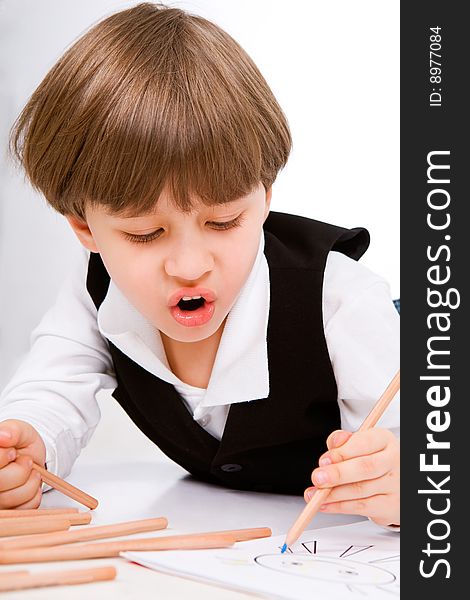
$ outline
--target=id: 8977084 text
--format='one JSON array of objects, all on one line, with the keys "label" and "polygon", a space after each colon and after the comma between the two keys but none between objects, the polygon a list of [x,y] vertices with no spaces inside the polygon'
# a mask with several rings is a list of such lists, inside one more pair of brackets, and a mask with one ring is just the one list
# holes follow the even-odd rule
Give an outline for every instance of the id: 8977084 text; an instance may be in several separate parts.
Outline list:
[{"label": "id: 8977084 text", "polygon": [[442,36],[440,32],[442,28],[438,26],[434,27],[430,27],[429,40],[429,81],[431,85],[431,91],[429,97],[429,105],[432,107],[440,107],[442,104],[442,89],[441,85],[442,79],[442,56],[441,52],[442,46],[441,44]]}]

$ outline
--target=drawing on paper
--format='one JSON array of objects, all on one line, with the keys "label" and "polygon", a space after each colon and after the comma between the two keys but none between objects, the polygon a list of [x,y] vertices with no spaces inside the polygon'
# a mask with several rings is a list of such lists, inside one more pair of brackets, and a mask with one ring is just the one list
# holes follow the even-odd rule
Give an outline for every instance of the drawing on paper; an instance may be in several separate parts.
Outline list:
[{"label": "drawing on paper", "polygon": [[[361,591],[365,596],[369,590],[361,590],[360,586],[376,586],[393,593],[399,594],[399,587],[396,575],[386,568],[387,564],[399,568],[399,554],[389,554],[385,552],[381,552],[373,545],[350,545],[345,548],[322,544],[317,540],[299,542],[292,547],[287,548],[287,554],[263,554],[255,557],[254,561],[261,566],[288,575],[315,579],[338,584],[346,584],[349,590],[356,592]],[[361,558],[361,562],[350,557]],[[381,556],[377,558],[378,551]]]},{"label": "drawing on paper", "polygon": [[[380,552],[374,544],[365,545],[333,546],[323,543],[318,540],[301,541],[289,548],[285,554],[277,553],[268,553],[255,556],[236,556],[218,555],[217,559],[226,565],[247,567],[257,565],[287,575],[313,579],[338,584],[345,584],[350,591],[359,592],[366,596],[372,591],[363,589],[359,586],[375,586],[393,593],[399,594],[399,588],[396,575],[386,568],[388,563],[396,569],[399,565],[399,555]],[[362,561],[354,560],[361,557]]]},{"label": "drawing on paper", "polygon": [[286,536],[279,536],[240,543],[236,547],[222,550],[206,550],[190,555],[183,551],[153,553],[145,558],[142,553],[125,553],[129,558],[167,573],[182,574],[205,581],[210,581],[235,589],[267,594],[276,599],[302,600],[315,594],[319,598],[326,597],[330,600],[385,600],[399,597],[399,536],[363,520],[354,524],[304,532],[298,541],[282,555],[280,551]]},{"label": "drawing on paper", "polygon": [[373,565],[333,558],[329,559],[311,555],[304,556],[295,554],[285,558],[272,554],[257,556],[255,560],[259,565],[291,575],[313,578],[338,583],[369,585],[380,585],[392,583],[396,580],[395,574]]}]

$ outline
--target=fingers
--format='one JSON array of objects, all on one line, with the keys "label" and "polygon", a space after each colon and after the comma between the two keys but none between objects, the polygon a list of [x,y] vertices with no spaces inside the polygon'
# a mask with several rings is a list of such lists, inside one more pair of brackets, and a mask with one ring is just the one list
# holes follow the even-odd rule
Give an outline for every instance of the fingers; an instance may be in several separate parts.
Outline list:
[{"label": "fingers", "polygon": [[16,509],[20,510],[25,509],[35,509],[39,507],[41,503],[42,495],[42,485],[39,485],[38,489],[35,496],[30,500],[20,505],[16,506]]},{"label": "fingers", "polygon": [[13,419],[0,422],[0,447],[9,447],[24,448],[35,441],[37,434],[34,428],[29,424],[24,421]]},{"label": "fingers", "polygon": [[18,456],[16,460],[10,463],[0,471],[0,493],[22,486],[28,479],[31,473],[32,459],[27,456]]},{"label": "fingers", "polygon": [[0,448],[0,469],[1,469],[16,459],[17,454],[15,449],[13,448]]},{"label": "fingers", "polygon": [[[399,471],[391,470],[381,477],[369,480],[357,481],[347,484],[341,485],[331,488],[328,498],[326,502],[331,503],[369,497],[380,494],[392,494],[396,492],[399,487]],[[317,489],[314,487],[309,487],[304,492],[304,500],[308,503]]]},{"label": "fingers", "polygon": [[308,487],[304,492],[304,499],[307,504],[311,499],[313,494],[315,493],[316,489],[315,487]]},{"label": "fingers", "polygon": [[342,445],[352,436],[352,432],[350,432],[343,430],[338,430],[331,433],[326,442],[328,449],[332,449],[338,447]]},{"label": "fingers", "polygon": [[[339,502],[365,498],[381,494],[392,494],[396,492],[398,488],[399,473],[390,470],[386,475],[375,479],[354,482],[349,484],[341,485],[332,488],[325,503]],[[316,490],[312,487],[304,491],[304,498],[307,502],[311,498],[311,494]]]},{"label": "fingers", "polygon": [[[353,514],[369,517],[375,522],[380,525],[398,525],[400,522],[400,495],[395,493],[385,494],[378,493],[358,498],[350,497],[354,492],[352,486],[341,486],[338,488],[333,488],[328,497],[327,502],[318,509],[323,513],[330,513]],[[304,498],[307,503],[310,499],[309,494],[315,495],[315,488],[311,487],[304,491]],[[375,490],[371,487],[363,490],[367,494]],[[340,495],[344,495],[348,499],[339,500]],[[336,493],[342,488],[344,488],[340,493]]]},{"label": "fingers", "polygon": [[329,450],[319,460],[320,468],[315,469],[312,474],[312,481],[316,487],[330,487],[379,478],[392,470],[398,471],[400,449],[398,440],[390,431],[378,428],[366,431],[353,433],[344,444],[339,447]]},{"label": "fingers", "polygon": [[363,455],[372,454],[384,449],[389,445],[398,441],[395,437],[389,430],[378,428],[374,428],[366,431],[359,431],[353,434],[346,432],[333,432],[328,439],[327,444],[336,441],[336,436],[340,437],[340,442],[345,437],[341,434],[349,434],[347,440],[343,442],[341,446],[331,447],[328,444],[329,449],[319,460],[320,467],[328,464],[335,463]]},{"label": "fingers", "polygon": [[315,469],[312,474],[312,482],[317,487],[329,487],[378,478],[389,472],[394,467],[394,458],[392,454],[383,450],[370,455],[362,456],[327,466]]},{"label": "fingers", "polygon": [[379,524],[388,525],[393,523],[397,524],[400,522],[399,503],[399,499],[391,497],[390,495],[380,495],[382,494],[364,498],[351,500],[332,503],[320,506],[320,511],[326,513],[338,513],[360,515],[369,517]]},{"label": "fingers", "polygon": [[6,491],[0,492],[0,509],[9,508],[14,508],[20,506],[26,506],[30,501],[33,505],[38,494],[38,491],[41,487],[41,477],[35,470],[31,470],[26,480],[22,485]]},{"label": "fingers", "polygon": [[400,523],[399,478],[400,467],[399,456],[400,452],[398,439],[389,431],[378,427],[367,431],[360,431],[353,434],[339,430],[332,433],[327,440],[328,450],[319,460],[320,467],[312,472],[312,482],[316,486],[305,489],[304,498],[307,503],[317,488],[330,488],[328,497],[320,510],[326,512],[353,514],[367,516],[379,524]]}]

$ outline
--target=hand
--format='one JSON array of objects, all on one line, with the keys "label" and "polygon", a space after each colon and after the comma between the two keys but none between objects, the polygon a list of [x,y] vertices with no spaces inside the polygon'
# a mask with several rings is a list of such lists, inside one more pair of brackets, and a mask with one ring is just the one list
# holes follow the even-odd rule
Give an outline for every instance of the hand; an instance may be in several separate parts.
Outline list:
[{"label": "hand", "polygon": [[11,419],[0,422],[0,509],[17,508],[23,509],[30,508],[36,508],[40,505],[42,493],[42,482],[39,473],[32,469],[33,461],[42,466],[45,464],[46,452],[45,444],[36,430],[29,424],[21,420]]},{"label": "hand", "polygon": [[[368,517],[379,525],[400,525],[400,447],[398,439],[388,430],[380,428],[373,428],[369,430],[352,433],[341,430],[333,432],[327,440],[328,451],[321,456],[319,462],[320,467],[312,471],[312,481],[316,488],[332,488],[325,504],[320,508],[321,512],[354,514]],[[308,503],[315,488],[310,487],[305,490],[304,497]]]}]

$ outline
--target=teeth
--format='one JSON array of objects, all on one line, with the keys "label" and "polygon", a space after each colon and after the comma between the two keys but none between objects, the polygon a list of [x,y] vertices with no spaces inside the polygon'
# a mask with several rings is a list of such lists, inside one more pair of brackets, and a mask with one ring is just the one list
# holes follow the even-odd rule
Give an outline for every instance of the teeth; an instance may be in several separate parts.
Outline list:
[{"label": "teeth", "polygon": [[187,301],[194,299],[199,299],[201,298],[200,294],[199,296],[185,296],[181,298],[182,300]]}]

